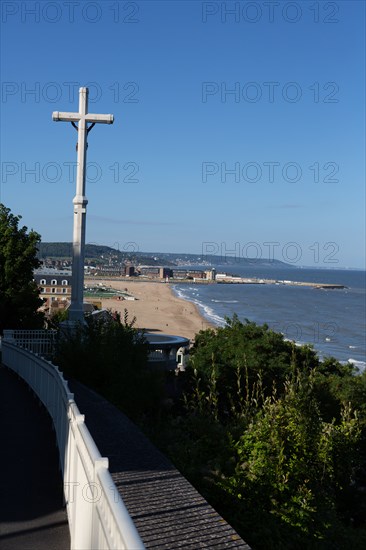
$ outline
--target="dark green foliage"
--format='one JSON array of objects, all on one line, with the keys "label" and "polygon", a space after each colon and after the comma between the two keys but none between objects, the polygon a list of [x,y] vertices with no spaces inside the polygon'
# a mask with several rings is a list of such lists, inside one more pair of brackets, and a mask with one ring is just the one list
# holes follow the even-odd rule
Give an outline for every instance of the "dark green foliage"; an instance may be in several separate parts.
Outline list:
[{"label": "dark green foliage", "polygon": [[63,309],[55,312],[47,321],[47,328],[50,329],[59,329],[60,323],[61,323],[68,320],[68,309]]},{"label": "dark green foliage", "polygon": [[[215,364],[217,380],[218,392],[227,395],[235,395],[237,390],[237,367],[242,371],[246,368],[246,372],[250,386],[256,381],[260,372],[262,379],[262,386],[267,393],[272,391],[273,383],[279,389],[286,378],[294,369],[308,370],[317,366],[319,362],[314,350],[309,346],[299,347],[284,339],[283,335],[270,330],[267,325],[259,326],[252,322],[241,323],[235,315],[232,319],[226,319],[226,326],[202,331],[195,337],[195,343],[192,353],[192,364],[202,377],[203,385],[207,384],[212,362]],[[228,408],[228,403],[223,402],[223,407]]]},{"label": "dark green foliage", "polygon": [[202,331],[197,336],[187,381],[184,405],[158,426],[150,427],[150,434],[186,476],[255,550],[282,549],[360,549],[366,547],[365,449],[366,419],[365,409],[366,375],[358,375],[352,365],[342,365],[331,357],[321,362],[309,346],[296,347],[268,329],[251,323],[241,324],[235,316],[224,328]]},{"label": "dark green foliage", "polygon": [[0,334],[6,329],[28,329],[41,328],[43,324],[43,315],[36,311],[42,305],[42,301],[39,297],[39,290],[33,279],[33,270],[40,266],[37,257],[37,247],[40,241],[40,235],[33,231],[28,232],[27,227],[18,227],[21,216],[14,216],[4,205],[0,203]]},{"label": "dark green foliage", "polygon": [[[49,243],[41,242],[39,246],[39,252],[38,254],[40,258],[72,258],[72,254],[73,246],[71,242],[65,242]],[[87,255],[84,256],[88,257]]]},{"label": "dark green foliage", "polygon": [[[347,492],[357,496],[357,490],[354,484],[356,471],[360,466],[357,450],[361,433],[357,417],[349,407],[343,409],[340,423],[326,423],[321,418],[310,380],[298,378],[287,383],[282,397],[273,396],[266,398],[261,408],[257,410],[249,423],[245,425],[241,436],[232,443],[235,465],[219,482],[220,486],[235,497],[239,506],[243,502],[243,511],[240,521],[247,532],[260,515],[272,524],[273,533],[264,547],[279,548],[287,538],[286,547],[296,546],[297,548],[324,547],[325,542],[336,533],[338,538],[344,532],[353,515],[349,508],[344,526],[338,510]],[[263,547],[263,542],[259,533],[258,543]],[[289,526],[291,535],[286,531]]]},{"label": "dark green foliage", "polygon": [[79,326],[78,330],[60,337],[59,348],[55,361],[65,373],[67,377],[74,378],[94,389],[100,393],[130,416],[136,419],[142,415],[154,412],[159,405],[162,391],[162,379],[147,366],[147,345],[142,334],[133,328],[134,321],[129,322],[126,313],[123,323],[118,315],[109,321],[101,320],[96,321],[90,317],[86,318],[84,326]]},{"label": "dark green foliage", "polygon": [[315,384],[315,389],[317,393],[317,397],[320,403],[323,415],[326,419],[330,420],[334,417],[339,418],[339,404],[351,402],[354,407],[358,409],[361,422],[366,428],[366,370],[359,375],[353,365],[349,363],[344,365],[329,357],[322,362],[317,370],[317,374]]}]

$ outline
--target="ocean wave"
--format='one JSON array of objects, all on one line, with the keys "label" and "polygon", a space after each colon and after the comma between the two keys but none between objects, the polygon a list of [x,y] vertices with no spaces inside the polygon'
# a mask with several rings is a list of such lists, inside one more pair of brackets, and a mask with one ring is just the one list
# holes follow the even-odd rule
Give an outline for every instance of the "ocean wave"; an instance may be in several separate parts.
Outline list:
[{"label": "ocean wave", "polygon": [[197,300],[193,302],[203,311],[203,315],[211,322],[219,326],[225,325],[225,319],[219,315],[214,312],[213,309],[208,306],[203,304]]},{"label": "ocean wave", "polygon": [[189,301],[193,303],[198,307],[202,314],[207,320],[216,325],[221,326],[225,324],[225,319],[216,313],[214,311],[211,307],[203,303],[199,300],[193,295],[191,297],[186,291],[190,289],[184,289],[184,290],[174,287],[173,288],[174,293],[180,298]]},{"label": "ocean wave", "polygon": [[365,370],[366,368],[366,362],[364,361],[357,360],[350,358],[348,360],[349,363],[353,363],[356,368],[361,372]]},{"label": "ocean wave", "polygon": [[[366,368],[366,362],[364,361],[350,358],[346,361],[341,359],[339,362],[344,365],[348,363],[353,363],[355,367],[360,371],[358,372],[363,372]],[[329,353],[324,350],[315,347],[314,352],[315,350],[320,360],[320,361],[324,361],[328,356],[329,358]],[[306,345],[312,344],[311,342],[295,340],[287,338],[284,338],[284,341],[289,342],[293,342],[296,347],[300,347]],[[357,346],[349,346],[347,347],[357,348]],[[335,352],[334,356],[335,358],[337,354]],[[326,339],[327,342],[332,340]]]},{"label": "ocean wave", "polygon": [[[290,342],[294,344],[295,346],[300,347],[307,344],[306,342],[300,341],[296,341],[296,340],[284,337],[285,338],[283,340],[286,342]],[[284,334],[283,332],[279,333],[282,334],[284,336]]]},{"label": "ocean wave", "polygon": [[189,300],[189,297],[185,295],[183,291],[182,290],[175,287],[173,287],[173,291],[177,296],[178,297],[184,299]]},{"label": "ocean wave", "polygon": [[230,304],[239,303],[239,301],[237,300],[221,300],[211,299],[211,302],[218,303],[226,303]]}]

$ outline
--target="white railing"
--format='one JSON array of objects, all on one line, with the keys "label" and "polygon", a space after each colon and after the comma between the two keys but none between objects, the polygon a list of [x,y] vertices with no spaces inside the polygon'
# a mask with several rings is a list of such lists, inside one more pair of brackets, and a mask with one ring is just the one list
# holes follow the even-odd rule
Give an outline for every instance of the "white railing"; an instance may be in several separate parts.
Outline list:
[{"label": "white railing", "polygon": [[8,341],[15,340],[16,344],[29,350],[36,354],[49,356],[53,353],[56,340],[57,332],[56,330],[4,330],[4,338]]},{"label": "white railing", "polygon": [[78,408],[59,369],[49,362],[27,350],[21,348],[5,335],[2,341],[2,362],[25,380],[48,410],[54,424],[59,452],[61,470],[64,482],[64,491],[71,538],[71,549],[80,550],[91,549],[144,550],[144,545],[110,475],[107,458],[102,458]]}]

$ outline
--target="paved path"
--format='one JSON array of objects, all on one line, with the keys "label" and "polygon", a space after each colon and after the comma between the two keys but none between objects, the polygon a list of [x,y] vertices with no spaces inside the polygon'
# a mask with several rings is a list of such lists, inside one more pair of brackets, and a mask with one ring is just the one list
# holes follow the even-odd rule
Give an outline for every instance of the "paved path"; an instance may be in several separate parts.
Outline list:
[{"label": "paved path", "polygon": [[58,455],[51,420],[45,410],[24,383],[13,373],[0,365],[0,436],[1,440],[0,451],[0,550],[68,550],[70,546],[69,531],[65,509],[62,500],[62,479],[58,469]]},{"label": "paved path", "polygon": [[70,389],[74,392],[75,400],[82,414],[85,414],[85,422],[102,456],[109,457],[109,470],[147,549],[162,550],[197,550],[203,548],[215,550],[225,549],[250,550],[249,546],[242,540],[234,530],[204,499],[167,459],[162,453],[158,451],[140,431],[125,415],[100,396],[79,383],[69,382]]}]

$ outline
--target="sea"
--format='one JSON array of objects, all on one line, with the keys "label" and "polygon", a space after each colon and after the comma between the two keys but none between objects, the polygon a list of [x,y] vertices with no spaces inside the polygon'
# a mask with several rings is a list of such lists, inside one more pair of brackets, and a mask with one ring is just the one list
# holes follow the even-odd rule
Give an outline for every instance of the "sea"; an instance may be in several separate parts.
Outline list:
[{"label": "sea", "polygon": [[[227,265],[215,266],[217,273],[224,272],[244,277],[263,279],[285,280],[345,285],[345,289],[317,289],[309,287],[269,284],[218,284],[184,283],[174,285],[173,289],[176,295],[197,305],[201,314],[211,323],[218,326],[225,326],[225,317],[232,317],[235,312],[241,321],[247,319],[258,324],[268,324],[271,329],[283,333],[285,338],[300,344],[312,344],[320,358],[333,357],[342,362],[350,361],[362,372],[366,367],[366,272],[361,270],[265,267],[255,265],[245,266]],[[195,265],[187,268],[194,269]]]}]

